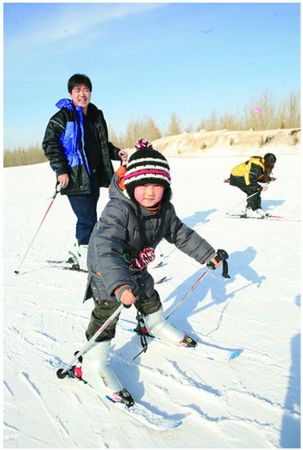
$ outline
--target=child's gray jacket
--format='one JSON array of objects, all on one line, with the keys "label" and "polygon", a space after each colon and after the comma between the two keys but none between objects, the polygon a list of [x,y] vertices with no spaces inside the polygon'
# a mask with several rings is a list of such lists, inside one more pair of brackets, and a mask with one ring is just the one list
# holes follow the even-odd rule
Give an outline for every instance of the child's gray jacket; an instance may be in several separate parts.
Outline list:
[{"label": "child's gray jacket", "polygon": [[155,214],[141,207],[125,196],[117,184],[119,178],[114,174],[109,192],[110,199],[103,211],[99,220],[95,226],[90,239],[88,251],[88,268],[89,272],[84,301],[92,296],[97,300],[115,300],[114,290],[121,285],[128,285],[132,287],[138,287],[148,298],[154,293],[154,280],[145,267],[142,271],[133,272],[129,271],[129,259],[136,257],[143,248],[150,247],[155,248],[162,238],[173,244],[180,250],[203,265],[215,252],[214,248],[198,234],[183,223],[177,216],[173,205],[169,201],[161,207],[160,211]]}]

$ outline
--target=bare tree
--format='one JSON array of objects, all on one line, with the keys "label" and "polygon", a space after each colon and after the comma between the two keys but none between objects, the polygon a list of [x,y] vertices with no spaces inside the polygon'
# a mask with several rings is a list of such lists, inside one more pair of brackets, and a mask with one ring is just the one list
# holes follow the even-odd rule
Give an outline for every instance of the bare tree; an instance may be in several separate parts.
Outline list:
[{"label": "bare tree", "polygon": [[278,128],[300,128],[300,122],[301,118],[300,113],[300,92],[291,92],[288,97],[285,101],[281,103],[278,114]]},{"label": "bare tree", "polygon": [[170,121],[168,127],[168,135],[177,135],[181,133],[182,131],[180,121],[177,117],[175,113],[172,113],[170,117]]}]

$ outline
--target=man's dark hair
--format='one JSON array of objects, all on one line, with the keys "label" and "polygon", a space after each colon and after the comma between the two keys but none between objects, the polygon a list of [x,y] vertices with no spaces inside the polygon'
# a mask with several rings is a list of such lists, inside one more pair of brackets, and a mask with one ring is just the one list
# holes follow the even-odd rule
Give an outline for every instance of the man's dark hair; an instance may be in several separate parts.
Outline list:
[{"label": "man's dark hair", "polygon": [[92,84],[90,80],[86,75],[82,74],[75,74],[69,78],[68,83],[68,91],[70,94],[75,86],[82,84],[88,87],[91,92],[92,92]]}]

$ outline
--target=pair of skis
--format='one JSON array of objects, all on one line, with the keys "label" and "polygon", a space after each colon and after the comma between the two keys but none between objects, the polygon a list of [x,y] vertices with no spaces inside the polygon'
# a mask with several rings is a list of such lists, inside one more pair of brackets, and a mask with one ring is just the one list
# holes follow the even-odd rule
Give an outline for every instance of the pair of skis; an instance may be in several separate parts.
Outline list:
[{"label": "pair of skis", "polygon": [[[129,407],[124,403],[114,402],[106,392],[102,390],[103,385],[101,381],[97,389],[88,383],[83,379],[76,376],[78,365],[78,361],[72,367],[65,371],[67,373],[62,376],[64,369],[60,368],[57,372],[58,379],[66,377],[70,380],[75,380],[77,384],[84,386],[101,399],[103,404],[110,410],[112,408],[119,409],[143,425],[151,429],[159,431],[167,431],[175,429],[182,425],[182,420],[168,417],[168,415],[164,413],[155,412],[149,407],[136,400],[133,406]],[[165,346],[169,346],[179,350],[188,352],[191,356],[195,356],[199,358],[203,358],[207,360],[218,361],[227,363],[238,358],[244,349],[233,349],[223,348],[216,345],[205,342],[200,342],[200,345],[196,348],[191,349],[167,342],[154,337],[149,337],[150,340]],[[118,326],[121,331],[132,334],[136,334],[135,329],[127,321],[120,319]]]},{"label": "pair of skis", "polygon": [[[160,430],[167,430],[175,428],[181,425],[182,421],[181,420],[169,419],[162,415],[156,414],[139,402],[127,405],[122,401],[115,402],[112,398],[107,395],[100,392],[103,386],[101,380],[96,393],[101,397],[103,401],[111,401],[115,407],[121,409],[131,415],[139,421],[143,423],[150,428]],[[82,364],[82,355],[87,352],[90,346],[104,330],[120,313],[123,306],[122,303],[96,332],[94,336],[88,341],[80,352],[76,352],[72,361],[64,368],[60,368],[57,372],[57,376],[62,379],[66,377],[75,378],[85,384],[89,384],[84,380],[82,378],[82,372],[77,372],[77,361]],[[215,257],[217,261],[223,261],[223,268],[229,255],[223,250],[218,250]],[[237,358],[243,350],[233,350],[228,359],[230,360]],[[208,271],[202,274],[192,288],[193,290],[208,272]],[[228,277],[228,271],[225,270],[225,276],[223,270],[222,276]],[[136,331],[127,329],[125,331],[135,332]],[[183,302],[185,298],[188,294],[180,300]],[[94,390],[94,386],[90,387]],[[227,269],[227,263],[225,268]],[[210,271],[211,268],[208,266]]]},{"label": "pair of skis", "polygon": [[278,221],[295,222],[299,222],[301,218],[289,217],[281,215],[276,215],[268,213],[263,217],[249,217],[244,213],[230,213],[226,212],[226,217],[231,218],[251,219],[258,220],[265,220]]}]

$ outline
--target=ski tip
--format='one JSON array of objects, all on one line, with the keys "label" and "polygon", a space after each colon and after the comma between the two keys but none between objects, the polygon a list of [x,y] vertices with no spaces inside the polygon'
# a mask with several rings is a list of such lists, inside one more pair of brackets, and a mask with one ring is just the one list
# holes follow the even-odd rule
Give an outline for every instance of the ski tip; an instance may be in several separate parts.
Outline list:
[{"label": "ski tip", "polygon": [[177,428],[182,425],[183,421],[181,420],[175,420],[172,424],[171,428],[173,429]]},{"label": "ski tip", "polygon": [[231,351],[229,358],[229,361],[233,360],[239,357],[242,352],[243,352],[243,349],[236,349],[238,350]]},{"label": "ski tip", "polygon": [[168,421],[164,420],[163,423],[157,423],[153,428],[158,431],[168,431],[174,429],[175,429],[181,426],[183,422],[182,420],[178,419],[173,420],[169,419]]},{"label": "ski tip", "polygon": [[182,420],[168,420],[168,421],[164,419],[163,424],[161,421],[157,423],[148,423],[147,426],[152,429],[159,432],[168,431],[173,430],[181,426],[183,422]]}]

